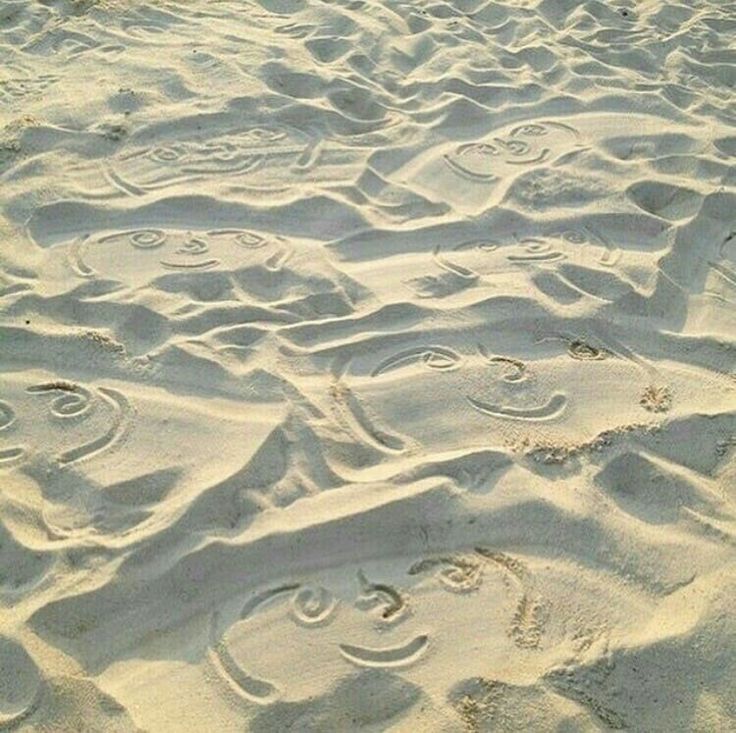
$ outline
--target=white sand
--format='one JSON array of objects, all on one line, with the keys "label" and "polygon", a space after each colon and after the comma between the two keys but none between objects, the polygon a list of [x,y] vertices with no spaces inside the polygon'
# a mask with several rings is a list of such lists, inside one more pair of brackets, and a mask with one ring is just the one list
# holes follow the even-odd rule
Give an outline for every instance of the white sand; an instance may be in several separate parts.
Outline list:
[{"label": "white sand", "polygon": [[736,4],[729,0],[508,0],[177,0],[1,0],[0,22],[0,730],[42,731],[575,731],[736,732]]}]

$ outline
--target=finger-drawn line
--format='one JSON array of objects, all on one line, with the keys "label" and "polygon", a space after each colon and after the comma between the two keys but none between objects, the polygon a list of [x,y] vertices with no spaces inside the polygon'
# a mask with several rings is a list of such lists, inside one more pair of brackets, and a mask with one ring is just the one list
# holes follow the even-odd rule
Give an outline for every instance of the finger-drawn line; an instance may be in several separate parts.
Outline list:
[{"label": "finger-drawn line", "polygon": [[392,622],[399,619],[407,609],[407,604],[401,593],[390,585],[370,582],[361,569],[357,574],[361,590],[361,594],[358,600],[358,607],[373,608],[380,605],[382,609],[380,614],[383,621]]},{"label": "finger-drawn line", "polygon": [[285,585],[272,589],[268,589],[253,596],[244,604],[239,615],[241,620],[245,619],[252,615],[259,607],[269,602],[286,594],[292,593],[298,590],[301,586],[299,583]]},{"label": "finger-drawn line", "polygon": [[459,367],[462,359],[455,351],[445,347],[433,345],[417,347],[403,351],[386,359],[377,365],[371,373],[371,378],[400,367],[407,362],[419,360],[428,368],[443,371],[453,370]]},{"label": "finger-drawn line", "polygon": [[0,731],[16,729],[22,723],[34,714],[39,708],[43,697],[44,689],[44,684],[38,684],[33,697],[23,709],[15,713],[6,714],[0,712]]},{"label": "finger-drawn line", "polygon": [[398,437],[376,427],[371,420],[358,400],[346,386],[340,385],[334,392],[336,400],[343,408],[343,413],[353,424],[356,431],[369,439],[374,445],[383,450],[388,450],[392,452],[401,452],[404,448],[404,441]]},{"label": "finger-drawn line", "polygon": [[291,603],[291,610],[294,620],[301,625],[308,626],[320,626],[325,624],[330,620],[338,605],[338,600],[324,587],[315,588],[304,587],[295,591]]},{"label": "finger-drawn line", "polygon": [[492,173],[477,173],[468,170],[458,163],[449,155],[444,155],[443,159],[448,166],[456,173],[473,181],[484,182],[490,182],[498,179],[498,176]]},{"label": "finger-drawn line", "polygon": [[0,450],[0,463],[8,463],[17,459],[21,457],[25,453],[25,449],[22,447],[17,447],[13,448]]},{"label": "finger-drawn line", "polygon": [[89,413],[93,408],[93,401],[91,391],[75,383],[60,381],[48,383],[39,384],[27,388],[26,392],[32,394],[53,394],[57,395],[52,402],[50,408],[53,415],[62,418],[77,417]]},{"label": "finger-drawn line", "polygon": [[429,637],[425,635],[420,635],[403,645],[381,649],[344,644],[339,645],[342,655],[349,661],[359,666],[378,668],[385,668],[406,666],[418,660],[426,651],[429,645]]},{"label": "finger-drawn line", "polygon": [[91,278],[96,276],[96,271],[85,263],[84,256],[87,244],[88,235],[76,239],[69,247],[67,253],[67,257],[69,264],[72,269],[78,276],[86,279]]},{"label": "finger-drawn line", "polygon": [[439,569],[435,576],[440,583],[448,590],[454,593],[466,593],[476,591],[481,585],[483,577],[483,565],[476,557],[464,555],[429,558],[418,561],[411,566],[408,571],[408,575],[415,575],[432,570]]},{"label": "finger-drawn line", "polygon": [[451,274],[466,280],[473,281],[477,280],[479,275],[474,271],[451,262],[440,255],[440,247],[436,246],[433,252],[433,258],[438,266]]},{"label": "finger-drawn line", "polygon": [[567,397],[561,393],[555,393],[546,404],[531,408],[519,408],[503,405],[494,405],[466,396],[468,402],[477,411],[493,417],[511,419],[535,421],[550,420],[561,416],[567,407]]},{"label": "finger-drawn line", "polygon": [[[280,698],[282,691],[276,685],[248,673],[234,660],[223,640],[213,640],[209,653],[211,661],[220,675],[230,686],[234,691],[246,700],[261,705],[269,704]],[[217,621],[217,613],[213,614],[212,629],[216,629]]]},{"label": "finger-drawn line", "polygon": [[168,269],[189,271],[194,270],[204,270],[211,269],[220,265],[220,260],[213,258],[207,260],[196,262],[173,261],[169,260],[160,260],[161,265]]},{"label": "finger-drawn line", "polygon": [[612,244],[610,240],[598,231],[588,226],[584,226],[583,229],[589,233],[593,237],[602,242],[606,249],[606,253],[599,258],[600,264],[607,267],[613,267],[619,262],[623,254],[621,249]]},{"label": "finger-drawn line", "polygon": [[[270,704],[279,698],[283,692],[275,684],[246,672],[230,653],[224,641],[223,634],[219,633],[220,613],[216,611],[210,617],[210,646],[208,653],[210,659],[218,673],[235,692],[245,700],[261,705]],[[265,604],[288,594],[292,594],[300,588],[300,584],[288,584],[272,589],[268,589],[252,596],[243,606],[239,615],[241,621],[253,615],[255,611]]]},{"label": "finger-drawn line", "polygon": [[526,366],[524,362],[514,358],[499,356],[492,356],[482,344],[478,344],[477,348],[482,357],[492,364],[501,364],[510,367],[502,376],[503,380],[509,382],[518,382],[524,380],[526,376]]}]

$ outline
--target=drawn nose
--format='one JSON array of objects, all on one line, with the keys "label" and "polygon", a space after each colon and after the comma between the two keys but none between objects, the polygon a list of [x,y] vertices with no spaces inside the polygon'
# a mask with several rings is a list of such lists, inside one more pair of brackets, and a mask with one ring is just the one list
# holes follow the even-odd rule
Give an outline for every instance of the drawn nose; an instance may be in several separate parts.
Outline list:
[{"label": "drawn nose", "polygon": [[176,250],[177,254],[188,255],[194,256],[209,252],[209,246],[205,240],[195,237],[190,237],[183,245]]}]

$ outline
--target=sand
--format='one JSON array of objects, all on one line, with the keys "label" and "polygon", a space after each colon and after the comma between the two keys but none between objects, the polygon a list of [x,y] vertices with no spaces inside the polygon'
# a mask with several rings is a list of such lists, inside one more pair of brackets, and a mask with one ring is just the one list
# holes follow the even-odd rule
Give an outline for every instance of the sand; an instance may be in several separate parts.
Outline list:
[{"label": "sand", "polygon": [[2,0],[0,15],[0,730],[197,732],[500,731],[736,732],[736,4],[727,0],[508,0]]}]

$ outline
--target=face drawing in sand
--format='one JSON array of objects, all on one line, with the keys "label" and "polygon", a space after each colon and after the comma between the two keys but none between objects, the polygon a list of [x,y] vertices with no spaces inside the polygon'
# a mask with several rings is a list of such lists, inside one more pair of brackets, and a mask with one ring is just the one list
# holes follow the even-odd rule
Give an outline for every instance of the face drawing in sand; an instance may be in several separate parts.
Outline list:
[{"label": "face drawing in sand", "polygon": [[496,293],[505,292],[527,293],[530,279],[537,284],[549,279],[551,272],[558,279],[566,279],[561,287],[570,292],[569,299],[576,300],[587,294],[605,298],[608,294],[589,293],[567,279],[575,276],[574,272],[566,273],[569,264],[596,269],[611,269],[619,262],[621,252],[605,238],[591,229],[583,228],[533,237],[517,238],[510,242],[483,240],[464,242],[449,248],[437,248],[426,265],[427,273],[404,282],[421,298],[445,297],[478,285],[487,285]]},{"label": "face drawing in sand", "polygon": [[568,153],[585,148],[580,131],[566,122],[556,121],[536,120],[503,127],[477,140],[458,144],[447,143],[409,162],[396,173],[398,180],[415,186],[433,198],[450,204],[459,211],[478,212],[488,207],[492,197],[498,196],[521,174],[535,167],[550,164]]},{"label": "face drawing in sand", "polygon": [[279,236],[259,234],[253,231],[235,229],[202,231],[192,231],[153,229],[136,229],[127,231],[98,234],[80,238],[70,245],[68,255],[70,265],[80,277],[91,278],[97,276],[109,277],[133,287],[145,285],[158,276],[168,273],[198,273],[214,270],[232,271],[261,260],[269,269],[277,269],[289,255],[286,241]]},{"label": "face drawing in sand", "polygon": [[[229,624],[219,611],[210,617],[209,661],[222,680],[246,702],[266,706],[279,700],[304,699],[325,693],[330,681],[351,674],[351,668],[380,669],[410,675],[414,666],[455,657],[459,663],[468,651],[450,631],[436,626],[438,616],[474,626],[479,632],[508,639],[497,651],[504,655],[538,647],[544,633],[543,603],[533,575],[522,561],[502,553],[479,547],[471,551],[425,557],[381,571],[346,567],[336,571],[341,577],[318,580],[325,585],[297,582],[274,585],[254,594],[234,609],[234,619]],[[320,673],[298,674],[306,665]]]},{"label": "face drawing in sand", "polygon": [[538,122],[518,125],[510,129],[504,130],[482,141],[463,144],[444,154],[444,161],[451,170],[461,176],[475,181],[484,182],[496,180],[517,173],[518,169],[545,162],[564,151],[575,147],[578,142],[578,131],[569,125],[559,122]]},{"label": "face drawing in sand", "polygon": [[69,466],[97,456],[113,448],[128,430],[132,411],[127,399],[119,390],[106,387],[91,388],[65,379],[28,384],[7,382],[0,403],[0,466],[14,466],[33,454],[40,454],[62,466]]},{"label": "face drawing in sand", "polygon": [[142,195],[148,192],[180,184],[221,177],[247,176],[258,171],[258,185],[264,184],[263,169],[267,167],[277,169],[297,163],[301,157],[309,155],[310,143],[308,138],[294,130],[277,126],[263,126],[208,139],[174,140],[122,153],[106,170],[109,181],[122,192],[129,195]]},{"label": "face drawing in sand", "polygon": [[[430,343],[399,350],[384,350],[385,357],[365,355],[346,363],[333,386],[334,413],[343,427],[363,443],[388,454],[398,454],[418,448],[430,451],[453,451],[475,446],[503,445],[525,439],[559,445],[584,443],[609,430],[648,422],[673,406],[694,410],[694,403],[713,402],[702,390],[702,374],[692,369],[676,369],[665,362],[654,367],[623,346],[620,354],[598,342],[557,333],[531,341],[521,332],[497,337],[514,352],[497,353],[492,349],[493,337],[462,349]],[[665,395],[667,399],[652,404],[652,395]]]}]

